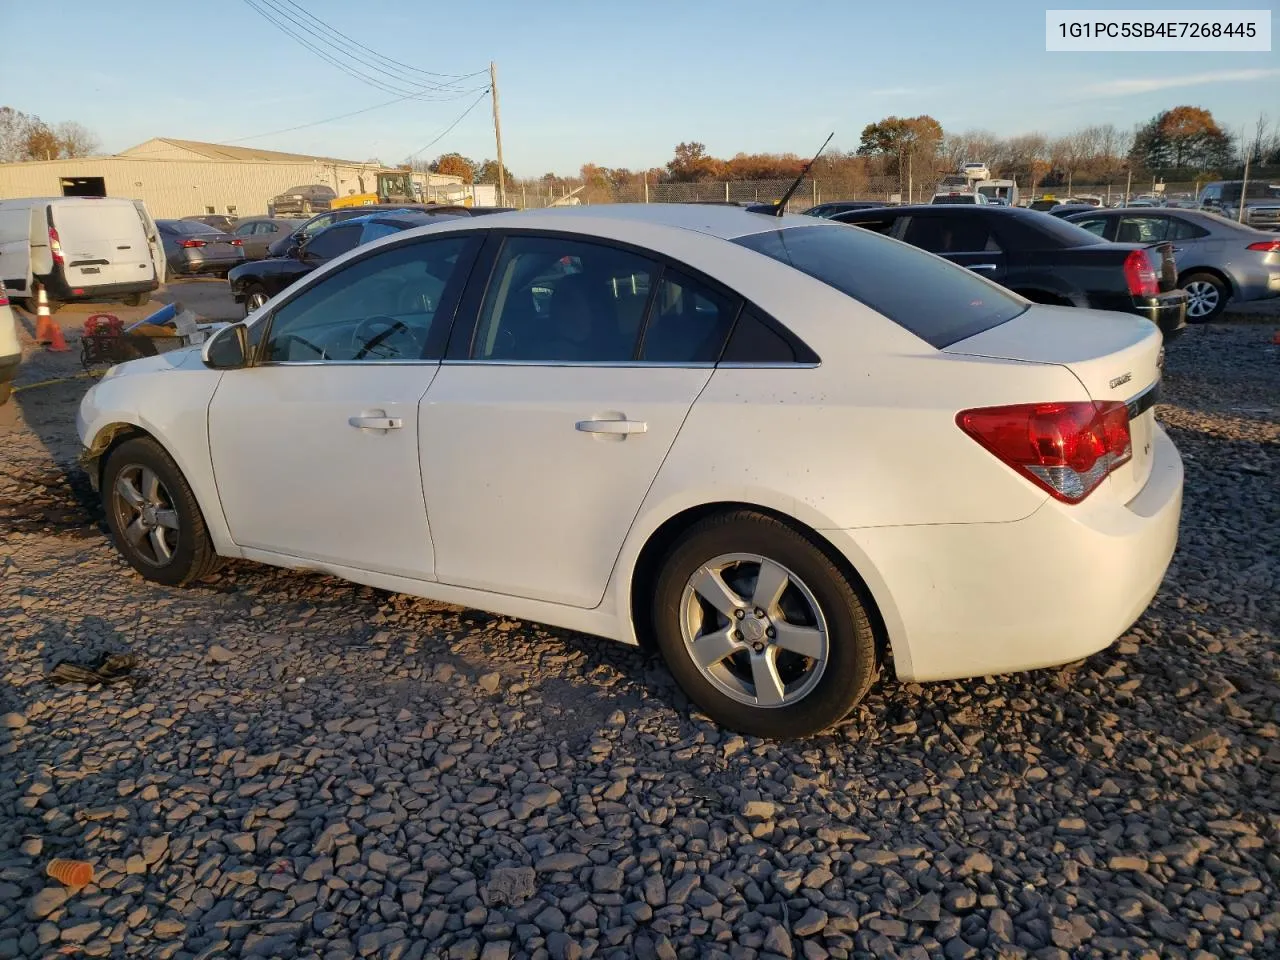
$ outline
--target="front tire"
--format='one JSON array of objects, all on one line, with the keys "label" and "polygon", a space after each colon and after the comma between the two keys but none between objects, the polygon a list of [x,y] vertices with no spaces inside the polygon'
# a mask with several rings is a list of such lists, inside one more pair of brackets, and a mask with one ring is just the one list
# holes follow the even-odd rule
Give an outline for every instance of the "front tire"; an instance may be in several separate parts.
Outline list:
[{"label": "front tire", "polygon": [[251,313],[265,304],[270,297],[263,286],[259,284],[254,283],[249,285],[245,288],[244,295],[244,308],[246,317]]},{"label": "front tire", "polygon": [[170,586],[183,586],[206,577],[220,565],[194,494],[176,464],[160,444],[150,437],[138,437],[123,442],[111,452],[104,467],[101,487],[104,510],[111,533],[121,554],[144,578]]},{"label": "front tire", "polygon": [[877,671],[875,636],[865,606],[854,586],[816,541],[775,518],[754,511],[740,510],[707,518],[691,527],[669,552],[659,572],[652,610],[657,644],[675,678],[690,699],[719,724],[743,733],[770,738],[804,737],[824,730],[848,715],[869,690]]},{"label": "front tire", "polygon": [[1200,272],[1188,275],[1183,278],[1180,285],[1188,294],[1187,319],[1188,323],[1208,323],[1216,319],[1225,309],[1230,298],[1230,290],[1222,279],[1213,274]]}]

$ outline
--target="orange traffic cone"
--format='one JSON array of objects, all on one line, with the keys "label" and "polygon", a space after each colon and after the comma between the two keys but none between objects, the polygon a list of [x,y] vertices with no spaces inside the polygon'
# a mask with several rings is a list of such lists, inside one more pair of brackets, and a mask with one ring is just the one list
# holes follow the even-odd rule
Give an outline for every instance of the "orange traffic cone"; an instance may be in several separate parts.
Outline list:
[{"label": "orange traffic cone", "polygon": [[38,289],[37,296],[37,317],[36,338],[38,342],[45,344],[48,350],[54,352],[62,352],[70,350],[58,325],[52,321],[45,289],[42,284]]}]

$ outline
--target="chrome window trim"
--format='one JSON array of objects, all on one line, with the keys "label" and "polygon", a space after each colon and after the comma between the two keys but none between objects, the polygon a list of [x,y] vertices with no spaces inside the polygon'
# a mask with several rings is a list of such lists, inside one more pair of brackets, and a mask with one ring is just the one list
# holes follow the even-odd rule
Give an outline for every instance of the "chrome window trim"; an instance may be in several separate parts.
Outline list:
[{"label": "chrome window trim", "polygon": [[461,359],[427,360],[414,359],[408,360],[375,359],[366,360],[267,361],[255,365],[260,367],[368,366],[375,365],[412,366],[506,366],[529,367],[583,367],[606,368],[724,369],[818,369],[822,363],[712,362],[658,362],[630,360],[626,361],[543,361],[521,360],[479,360]]},{"label": "chrome window trim", "polygon": [[439,366],[442,361],[416,359],[404,360],[378,359],[380,360],[324,360],[302,361],[267,361],[254,365],[260,367],[360,366],[381,365],[410,366]]},{"label": "chrome window trim", "polygon": [[1130,420],[1135,420],[1158,403],[1161,395],[1161,380],[1157,379],[1136,395],[1125,402]]}]

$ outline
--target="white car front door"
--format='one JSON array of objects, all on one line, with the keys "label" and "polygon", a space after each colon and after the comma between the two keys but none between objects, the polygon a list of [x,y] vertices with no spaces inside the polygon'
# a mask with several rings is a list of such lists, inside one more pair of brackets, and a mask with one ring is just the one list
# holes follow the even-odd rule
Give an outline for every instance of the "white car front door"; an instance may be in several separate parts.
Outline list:
[{"label": "white car front door", "polygon": [[208,411],[210,446],[218,492],[233,540],[240,546],[276,555],[425,580],[434,579],[434,556],[418,462],[418,407],[439,368],[439,357],[477,239],[457,234],[384,247],[321,276],[271,312],[254,366],[225,373]]},{"label": "white car front door", "polygon": [[[693,402],[708,381],[737,310],[737,298],[646,257],[602,243],[515,232],[506,239],[490,273],[473,331],[467,328],[458,361],[446,360],[427,394],[421,413],[422,469],[437,556],[437,577],[444,583],[587,608],[599,605],[622,543]],[[453,356],[464,325],[460,322],[449,352]]]}]

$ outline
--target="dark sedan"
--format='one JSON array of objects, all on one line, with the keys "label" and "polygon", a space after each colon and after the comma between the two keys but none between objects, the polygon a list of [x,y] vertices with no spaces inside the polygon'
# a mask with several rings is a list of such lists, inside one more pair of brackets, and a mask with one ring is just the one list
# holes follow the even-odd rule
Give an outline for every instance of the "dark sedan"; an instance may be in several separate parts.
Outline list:
[{"label": "dark sedan", "polygon": [[803,211],[804,215],[822,218],[830,218],[836,214],[854,210],[874,208],[894,205],[886,202],[867,200],[844,200],[824,202]]},{"label": "dark sedan", "polygon": [[229,276],[233,298],[244,306],[246,315],[257,309],[296,280],[333,259],[363,244],[400,231],[460,217],[457,213],[428,213],[415,210],[393,209],[387,212],[350,217],[328,225],[301,242],[290,256],[278,256],[245,263],[232,271]]},{"label": "dark sedan", "polygon": [[1158,325],[1168,341],[1181,333],[1186,324],[1187,294],[1176,288],[1176,266],[1171,243],[1110,243],[1075,225],[1037,211],[991,205],[915,205],[840,213],[831,219],[879,232],[934,253],[978,273],[1038,303],[1138,313]]},{"label": "dark sedan", "polygon": [[205,274],[226,275],[229,270],[245,261],[241,240],[201,221],[183,219],[179,220],[160,220],[156,222],[166,257],[169,274],[185,276]]},{"label": "dark sedan", "polygon": [[268,256],[269,247],[276,241],[289,236],[306,222],[300,218],[274,217],[252,217],[239,220],[231,233],[241,240],[246,260],[257,260]]}]

